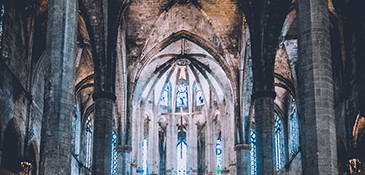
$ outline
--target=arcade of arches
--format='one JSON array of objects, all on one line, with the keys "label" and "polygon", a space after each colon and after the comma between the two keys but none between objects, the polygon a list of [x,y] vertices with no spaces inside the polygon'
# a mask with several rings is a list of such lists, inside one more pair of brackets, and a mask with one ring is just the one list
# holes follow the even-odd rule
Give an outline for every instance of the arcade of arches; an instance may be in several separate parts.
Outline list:
[{"label": "arcade of arches", "polygon": [[1,1],[0,32],[0,174],[9,175],[90,175],[284,175],[365,174],[365,40],[365,12],[360,0],[17,0]]}]

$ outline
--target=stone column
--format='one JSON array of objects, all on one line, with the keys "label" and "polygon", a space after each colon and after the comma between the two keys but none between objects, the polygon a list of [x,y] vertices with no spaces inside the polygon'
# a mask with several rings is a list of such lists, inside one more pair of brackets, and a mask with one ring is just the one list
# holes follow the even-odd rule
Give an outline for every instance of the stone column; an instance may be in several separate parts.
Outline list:
[{"label": "stone column", "polygon": [[78,15],[77,11],[78,7],[78,0],[49,0],[47,29],[46,52],[47,56],[45,62],[45,94],[41,133],[40,158],[40,175],[62,175],[71,173],[71,134],[72,118],[74,111],[74,98],[75,76],[76,38],[76,32]]},{"label": "stone column", "polygon": [[250,152],[253,146],[246,144],[235,145],[234,149],[236,152],[236,164],[237,170],[236,168],[237,174],[242,175],[251,175],[250,168]]},{"label": "stone column", "polygon": [[313,175],[324,174],[337,174],[336,131],[335,124],[334,108],[331,51],[329,24],[328,0],[297,0],[297,25],[298,47],[298,76],[300,108],[300,140],[302,147],[302,164],[303,174],[309,174]]},{"label": "stone column", "polygon": [[137,175],[137,170],[138,164],[134,163],[132,163],[130,164],[131,168],[131,173],[129,174],[133,175]]},{"label": "stone column", "polygon": [[[129,171],[131,171],[131,157],[130,153],[132,152],[132,147],[127,145],[118,145],[116,146],[117,156],[118,162],[124,162],[122,163],[118,163],[117,166],[117,174],[122,175],[128,175],[133,174]],[[136,169],[137,164],[133,164],[132,162],[132,168]],[[135,170],[134,172],[136,172]]]},{"label": "stone column", "polygon": [[257,142],[256,141],[257,149],[257,175],[275,175],[276,173],[274,151],[275,151],[274,142],[274,103],[273,101],[276,95],[274,91],[256,91],[252,96],[252,100],[255,100],[255,119]]},{"label": "stone column", "polygon": [[95,102],[94,123],[93,150],[92,173],[93,175],[97,175],[110,174],[111,160],[111,137],[113,125],[113,116],[114,102],[116,98],[114,94],[112,93],[100,91],[93,94],[93,98]]}]

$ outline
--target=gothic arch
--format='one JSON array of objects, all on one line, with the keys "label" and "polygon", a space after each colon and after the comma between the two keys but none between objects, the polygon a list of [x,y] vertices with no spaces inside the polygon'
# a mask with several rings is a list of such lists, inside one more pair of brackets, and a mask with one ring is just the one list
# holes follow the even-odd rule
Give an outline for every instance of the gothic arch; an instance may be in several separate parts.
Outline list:
[{"label": "gothic arch", "polygon": [[14,173],[19,171],[21,158],[22,156],[21,152],[22,142],[21,134],[19,126],[18,126],[16,118],[12,118],[8,123],[4,131],[3,138],[2,153],[1,162],[1,166],[6,169]]}]

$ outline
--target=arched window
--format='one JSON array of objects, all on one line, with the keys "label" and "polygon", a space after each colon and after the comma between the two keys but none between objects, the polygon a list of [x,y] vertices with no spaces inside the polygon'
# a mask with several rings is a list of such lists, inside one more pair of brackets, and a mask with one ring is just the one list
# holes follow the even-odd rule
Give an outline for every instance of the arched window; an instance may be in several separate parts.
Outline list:
[{"label": "arched window", "polygon": [[160,105],[165,106],[169,106],[170,92],[170,86],[168,85],[166,85],[163,90],[161,95],[160,104]]},{"label": "arched window", "polygon": [[284,143],[283,136],[282,126],[280,117],[277,115],[275,119],[275,138],[275,159],[276,169],[278,170],[282,168],[284,163],[283,146]]},{"label": "arched window", "polygon": [[184,82],[180,82],[177,88],[176,99],[176,106],[179,107],[187,107],[188,105],[188,92],[186,84]]},{"label": "arched window", "polygon": [[220,175],[221,174],[222,164],[222,153],[221,140],[219,137],[216,142],[216,151],[217,167],[217,175]]},{"label": "arched window", "polygon": [[297,109],[295,99],[293,98],[291,103],[290,106],[289,116],[290,122],[289,121],[290,135],[290,142],[289,140],[290,147],[289,145],[290,153],[290,157],[298,152],[299,142],[299,137],[298,120]]},{"label": "arched window", "polygon": [[142,161],[143,175],[147,175],[148,173],[147,161],[148,145],[147,138],[144,138],[142,144]]},{"label": "arched window", "polygon": [[187,145],[184,140],[180,141],[177,145],[177,159],[178,171],[178,175],[186,175],[186,171],[187,157]]},{"label": "arched window", "polygon": [[85,141],[85,165],[88,169],[89,168],[91,167],[92,159],[93,137],[93,121],[91,119],[90,114],[87,118],[86,123]]},{"label": "arched window", "polygon": [[112,150],[111,153],[111,175],[116,175],[117,171],[117,153],[116,149],[117,141],[117,135],[115,131],[113,129],[112,131],[112,139],[111,146]]},{"label": "arched window", "polygon": [[203,98],[201,89],[199,85],[196,85],[195,91],[195,95],[196,105],[199,106],[204,104],[204,100]]},{"label": "arched window", "polygon": [[256,135],[255,131],[251,130],[250,133],[250,143],[252,147],[251,152],[250,150],[251,160],[251,175],[256,175],[257,173],[256,154]]}]

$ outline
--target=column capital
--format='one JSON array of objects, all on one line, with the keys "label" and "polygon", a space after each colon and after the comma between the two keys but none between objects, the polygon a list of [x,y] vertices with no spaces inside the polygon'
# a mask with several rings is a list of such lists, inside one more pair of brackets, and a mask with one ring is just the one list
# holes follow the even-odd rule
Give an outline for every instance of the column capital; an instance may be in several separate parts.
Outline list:
[{"label": "column capital", "polygon": [[114,93],[102,91],[98,91],[100,92],[94,92],[92,96],[93,100],[95,101],[99,98],[105,98],[110,99],[114,101],[116,100],[116,97]]},{"label": "column capital", "polygon": [[229,168],[233,168],[236,167],[236,163],[230,163],[229,166]]},{"label": "column capital", "polygon": [[119,152],[120,151],[124,151],[125,150],[131,152],[132,152],[132,148],[133,149],[131,146],[127,145],[117,145],[115,149],[117,149],[115,150]]},{"label": "column capital", "polygon": [[251,150],[252,148],[252,146],[248,144],[239,144],[235,146],[234,149],[235,151],[244,150]]},{"label": "column capital", "polygon": [[265,97],[270,97],[274,99],[275,99],[276,95],[276,92],[274,91],[269,91],[265,90],[263,91],[259,91],[253,92],[253,94],[251,96],[252,100],[254,100],[258,98]]}]

